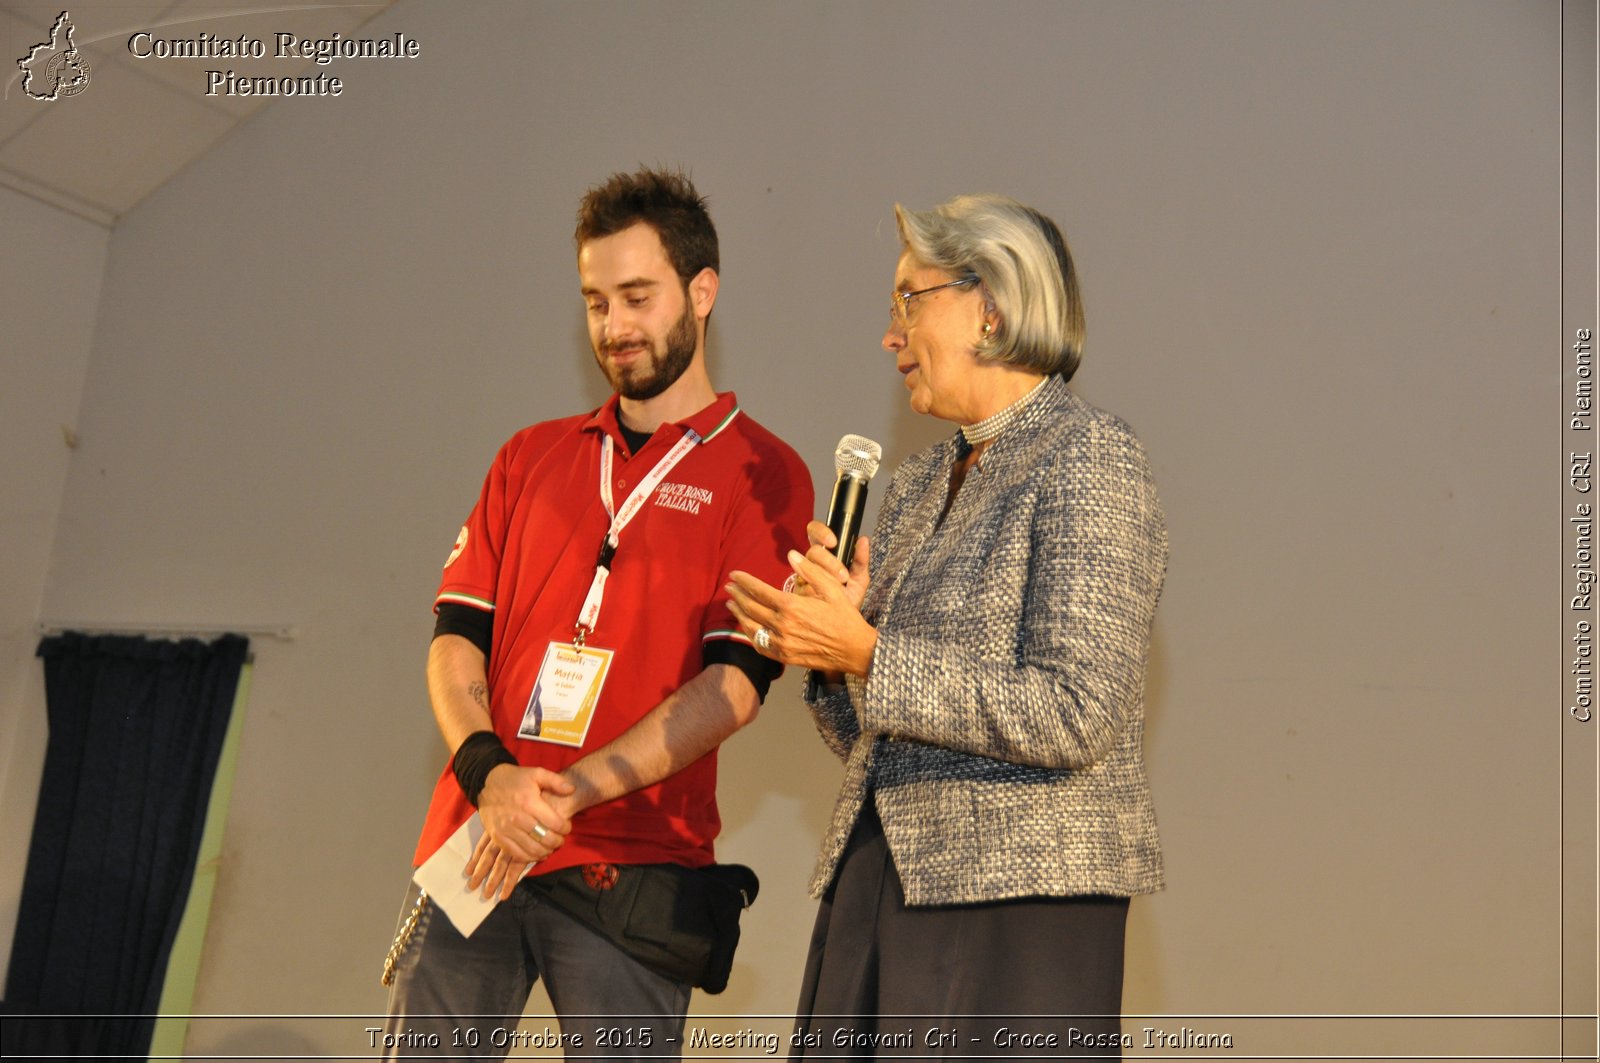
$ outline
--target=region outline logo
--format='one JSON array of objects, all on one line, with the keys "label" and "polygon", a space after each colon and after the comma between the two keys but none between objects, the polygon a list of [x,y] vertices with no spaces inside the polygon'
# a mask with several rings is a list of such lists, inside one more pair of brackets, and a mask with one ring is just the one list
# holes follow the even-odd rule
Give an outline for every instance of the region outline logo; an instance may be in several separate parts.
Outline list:
[{"label": "region outline logo", "polygon": [[[75,27],[67,11],[63,10],[51,27],[49,39],[30,48],[27,54],[16,60],[23,75],[21,85],[26,96],[34,100],[51,101],[77,95],[87,89],[91,76],[90,63],[73,42]],[[36,80],[42,82],[46,91],[35,91],[33,85]],[[38,68],[43,59],[43,70]],[[41,53],[49,54],[47,60]]]}]

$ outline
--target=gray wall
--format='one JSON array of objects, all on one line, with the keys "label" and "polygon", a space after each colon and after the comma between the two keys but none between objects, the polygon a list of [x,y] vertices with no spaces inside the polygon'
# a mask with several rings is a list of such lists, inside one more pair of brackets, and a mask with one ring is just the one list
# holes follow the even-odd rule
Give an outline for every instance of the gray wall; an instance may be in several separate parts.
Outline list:
[{"label": "gray wall", "polygon": [[109,234],[103,229],[0,188],[0,231],[11,253],[0,256],[0,358],[5,380],[0,389],[0,602],[0,809],[0,920],[0,967],[9,957],[46,738],[42,670],[34,659],[35,635],[72,453],[71,444],[84,387]]},{"label": "gray wall", "polygon": [[[79,426],[56,528],[43,615],[296,625],[295,642],[262,641],[196,1012],[375,1014],[384,1000],[376,981],[429,788],[444,756],[420,682],[437,571],[498,444],[519,426],[593,405],[605,394],[583,339],[569,234],[577,197],[595,179],[638,163],[684,163],[710,199],[723,237],[723,286],[713,328],[713,377],[804,455],[825,492],[833,443],[847,430],[880,437],[894,462],[948,428],[913,416],[879,342],[895,254],[891,203],[928,206],[960,191],[1006,191],[1061,221],[1084,277],[1090,336],[1079,392],[1131,421],[1152,453],[1174,544],[1153,654],[1148,753],[1171,888],[1133,904],[1125,1008],[1132,1013],[1557,1012],[1560,793],[1551,763],[1559,688],[1538,654],[1552,643],[1544,482],[1528,474],[1555,434],[1551,339],[1559,294],[1560,6],[1549,2],[878,3],[456,4],[402,0],[363,33],[405,32],[422,43],[418,62],[344,62],[342,98],[281,100],[140,206],[112,233]],[[792,1007],[813,907],[802,890],[838,777],[786,678],[724,756],[722,857],[755,864],[765,879],[728,993],[695,1003],[702,1013],[785,1013]],[[352,1051],[352,1023],[245,1020],[196,1027],[193,1051]],[[92,262],[93,233],[59,237]],[[11,761],[33,747],[4,729]]]}]

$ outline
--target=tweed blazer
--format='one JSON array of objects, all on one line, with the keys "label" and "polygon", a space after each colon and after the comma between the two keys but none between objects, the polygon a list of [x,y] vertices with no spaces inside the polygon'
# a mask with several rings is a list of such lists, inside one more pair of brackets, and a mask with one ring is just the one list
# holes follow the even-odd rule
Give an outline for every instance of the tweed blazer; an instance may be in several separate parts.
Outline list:
[{"label": "tweed blazer", "polygon": [[1145,452],[1125,423],[1077,398],[1060,377],[1052,377],[970,471],[942,523],[951,470],[966,446],[959,435],[911,457],[896,471],[881,505],[871,551],[871,583],[861,609],[879,633],[868,676],[816,692],[809,703],[826,744],[847,763],[844,780],[810,888],[819,897],[831,881],[864,801],[873,796],[908,904],[918,906],[1093,893],[1126,896],[1157,891],[1165,884],[1155,820],[1142,755],[1144,677],[1153,616],[1165,575],[1168,537]]}]

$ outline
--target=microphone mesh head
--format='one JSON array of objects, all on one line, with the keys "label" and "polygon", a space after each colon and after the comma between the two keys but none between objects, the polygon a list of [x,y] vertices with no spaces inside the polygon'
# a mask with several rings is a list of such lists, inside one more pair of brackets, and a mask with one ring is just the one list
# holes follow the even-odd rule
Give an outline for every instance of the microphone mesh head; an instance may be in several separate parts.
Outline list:
[{"label": "microphone mesh head", "polygon": [[840,440],[835,453],[835,466],[837,475],[850,475],[869,481],[878,470],[882,459],[882,448],[878,443],[860,435],[848,434]]}]

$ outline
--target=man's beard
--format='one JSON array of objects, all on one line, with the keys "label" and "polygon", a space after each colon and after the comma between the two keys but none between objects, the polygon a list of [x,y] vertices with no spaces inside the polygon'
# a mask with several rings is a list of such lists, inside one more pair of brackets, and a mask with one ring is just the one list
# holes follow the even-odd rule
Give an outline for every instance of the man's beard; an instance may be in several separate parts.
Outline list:
[{"label": "man's beard", "polygon": [[696,330],[692,304],[686,300],[684,313],[664,339],[665,350],[658,353],[653,341],[647,343],[648,364],[614,368],[603,356],[619,347],[605,343],[597,353],[597,359],[615,391],[625,398],[637,401],[652,399],[661,394],[680,378],[692,362],[696,347]]}]

